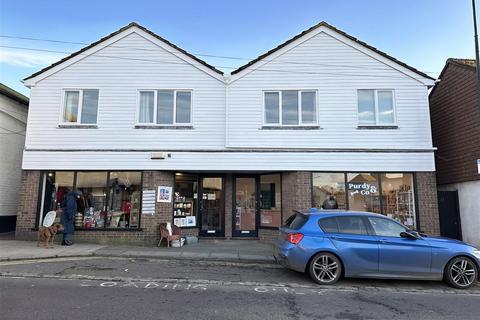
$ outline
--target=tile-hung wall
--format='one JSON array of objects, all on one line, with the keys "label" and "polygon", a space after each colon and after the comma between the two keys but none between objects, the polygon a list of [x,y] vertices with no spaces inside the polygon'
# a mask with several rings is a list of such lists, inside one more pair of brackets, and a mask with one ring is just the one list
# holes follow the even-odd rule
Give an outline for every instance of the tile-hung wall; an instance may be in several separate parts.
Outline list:
[{"label": "tile-hung wall", "polygon": [[379,213],[383,214],[396,220],[411,228],[416,229],[416,219],[417,221],[414,180],[414,173],[357,173],[323,172],[312,173],[312,200],[313,206],[319,208],[328,207],[330,200],[337,205],[339,209],[346,209],[358,211],[365,211]]}]

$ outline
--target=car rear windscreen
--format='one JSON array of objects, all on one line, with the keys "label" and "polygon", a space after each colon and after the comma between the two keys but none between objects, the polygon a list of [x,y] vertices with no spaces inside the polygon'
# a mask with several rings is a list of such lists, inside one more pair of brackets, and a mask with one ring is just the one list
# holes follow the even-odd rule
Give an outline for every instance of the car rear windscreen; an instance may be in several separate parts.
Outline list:
[{"label": "car rear windscreen", "polygon": [[296,213],[298,214],[293,215],[287,219],[285,226],[289,228],[289,229],[298,230],[307,222],[308,218],[309,217],[305,215],[300,213]]}]

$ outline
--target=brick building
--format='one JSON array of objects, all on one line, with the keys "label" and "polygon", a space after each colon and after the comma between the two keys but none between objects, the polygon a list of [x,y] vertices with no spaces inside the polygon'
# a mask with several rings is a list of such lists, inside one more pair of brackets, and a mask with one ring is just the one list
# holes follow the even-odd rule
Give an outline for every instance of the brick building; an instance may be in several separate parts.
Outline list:
[{"label": "brick building", "polygon": [[331,196],[341,209],[371,211],[387,215],[411,227],[435,234],[439,233],[433,151],[429,122],[428,91],[435,81],[423,73],[323,22],[298,35],[228,75],[137,24],[133,23],[26,79],[24,83],[32,89],[16,237],[31,238],[46,212],[58,209],[67,191],[73,188],[81,192],[76,219],[75,240],[151,244],[158,241],[158,223],[171,222],[182,228],[182,232],[203,237],[271,239],[276,236],[278,227],[296,210],[322,206]]},{"label": "brick building", "polygon": [[478,232],[480,225],[480,214],[478,210],[480,206],[480,105],[478,97],[475,60],[451,58],[447,60],[446,64],[439,77],[440,81],[433,88],[429,98],[430,102],[433,142],[438,149],[436,156],[437,181],[440,197],[442,223],[442,233],[447,236],[460,237],[465,241],[480,245],[480,239]]}]

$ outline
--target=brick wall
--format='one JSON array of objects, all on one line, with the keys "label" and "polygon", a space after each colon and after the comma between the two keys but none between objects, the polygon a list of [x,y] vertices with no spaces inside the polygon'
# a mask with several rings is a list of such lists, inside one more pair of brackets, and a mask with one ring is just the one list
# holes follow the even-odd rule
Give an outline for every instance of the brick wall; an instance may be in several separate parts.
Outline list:
[{"label": "brick wall", "polygon": [[311,172],[284,172],[282,175],[282,211],[283,221],[285,221],[288,217],[292,215],[294,210],[302,210],[309,209],[311,206],[312,197],[311,190]]},{"label": "brick wall", "polygon": [[258,236],[259,240],[263,242],[267,242],[272,243],[277,237],[279,232],[277,231],[279,230],[269,229],[259,229]]},{"label": "brick wall", "polygon": [[480,159],[480,110],[476,84],[476,69],[473,64],[462,63],[449,59],[442,73],[440,82],[436,84],[429,98],[433,145],[439,149],[435,153],[437,181],[439,185],[470,181],[480,180],[480,176],[477,171],[476,159]]},{"label": "brick wall", "polygon": [[434,235],[439,235],[440,231],[438,207],[436,181],[435,172],[416,172],[416,187],[418,214],[418,219],[417,223],[422,231]]},{"label": "brick wall", "polygon": [[38,199],[38,195],[40,175],[40,171],[23,170],[22,173],[21,183],[19,191],[16,228],[16,239],[25,240],[32,240],[36,238],[36,233],[30,229],[35,228]]}]

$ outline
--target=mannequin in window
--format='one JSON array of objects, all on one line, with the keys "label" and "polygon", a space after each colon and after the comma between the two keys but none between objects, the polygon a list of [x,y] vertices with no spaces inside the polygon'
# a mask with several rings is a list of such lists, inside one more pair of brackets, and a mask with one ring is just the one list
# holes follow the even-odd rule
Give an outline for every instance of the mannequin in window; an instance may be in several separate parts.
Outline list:
[{"label": "mannequin in window", "polygon": [[338,203],[336,199],[333,195],[331,195],[323,202],[322,207],[324,209],[338,209]]}]

